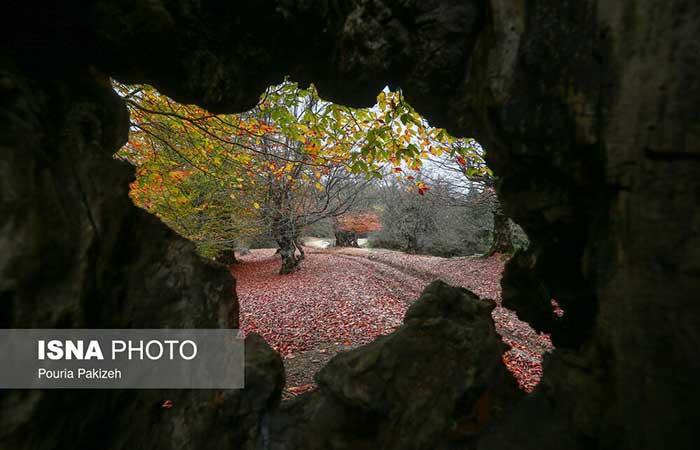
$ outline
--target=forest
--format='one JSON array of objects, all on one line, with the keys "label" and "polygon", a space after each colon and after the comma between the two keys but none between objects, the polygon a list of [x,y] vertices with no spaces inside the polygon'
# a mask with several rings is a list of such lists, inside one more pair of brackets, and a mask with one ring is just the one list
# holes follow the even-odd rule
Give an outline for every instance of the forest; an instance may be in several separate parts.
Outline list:
[{"label": "forest", "polygon": [[198,107],[181,105],[149,87],[117,86],[131,111],[131,140],[115,155],[137,167],[137,177],[129,193],[136,204],[154,214],[180,234],[196,243],[201,255],[220,260],[235,259],[235,250],[274,244],[282,259],[281,273],[292,273],[303,256],[302,235],[331,239],[334,245],[358,247],[358,238],[370,239],[369,245],[445,257],[514,252],[515,246],[525,247],[525,236],[501,210],[495,192],[495,177],[484,161],[485,150],[473,139],[456,139],[440,129],[433,128],[404,101],[400,92],[381,91],[373,108],[353,109],[322,101],[312,85],[307,91],[289,82],[268,88],[255,109],[239,115],[214,115]]}]

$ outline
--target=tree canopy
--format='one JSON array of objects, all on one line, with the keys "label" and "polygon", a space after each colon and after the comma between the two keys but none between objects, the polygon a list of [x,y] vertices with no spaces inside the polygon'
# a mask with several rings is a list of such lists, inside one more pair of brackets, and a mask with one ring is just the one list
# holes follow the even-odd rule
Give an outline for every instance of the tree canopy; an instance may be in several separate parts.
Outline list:
[{"label": "tree canopy", "polygon": [[445,156],[464,163],[480,156],[469,146],[462,145],[444,130],[433,128],[407,103],[399,91],[393,92],[386,89],[378,94],[376,105],[370,108],[355,109],[322,101],[312,84],[304,90],[294,83],[286,82],[266,90],[253,110],[239,114],[212,114],[197,106],[180,104],[146,85],[133,86],[115,85],[131,112],[131,131],[128,143],[116,155],[137,166],[137,177],[131,186],[131,196],[136,204],[155,214],[179,233],[195,242],[203,255],[212,256],[241,242],[262,235],[275,239],[287,258],[294,258],[294,242],[303,228],[319,220],[348,213],[363,183],[392,174],[408,183],[421,196],[429,187],[410,173],[419,172],[426,158]]}]

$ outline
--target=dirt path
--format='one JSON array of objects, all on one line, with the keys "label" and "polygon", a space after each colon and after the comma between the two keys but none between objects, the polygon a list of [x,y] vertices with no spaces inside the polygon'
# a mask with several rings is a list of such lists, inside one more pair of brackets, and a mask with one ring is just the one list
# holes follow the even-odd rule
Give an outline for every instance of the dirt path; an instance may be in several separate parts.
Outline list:
[{"label": "dirt path", "polygon": [[[378,335],[389,333],[401,325],[406,308],[413,302],[428,283],[439,278],[456,285],[463,286],[500,304],[500,275],[503,269],[503,261],[497,257],[487,259],[471,258],[442,258],[382,250],[335,248],[328,249],[306,248],[307,257],[298,272],[285,276],[278,275],[280,261],[272,249],[256,250],[240,258],[242,263],[231,268],[237,279],[237,288],[241,309],[241,328],[246,332],[259,332],[283,357],[287,374],[286,396],[290,397],[313,388],[313,375],[330,359],[338,353],[372,341]],[[548,338],[536,333],[509,311],[499,306],[493,313],[499,334],[514,348],[503,357],[507,365],[525,389],[531,389],[539,380],[541,373],[541,353],[551,348]]]},{"label": "dirt path", "polygon": [[426,276],[420,274],[414,273],[408,269],[404,269],[398,268],[380,260],[371,259],[366,256],[350,255],[337,252],[331,253],[350,262],[350,267],[354,267],[369,274],[370,279],[362,281],[369,283],[373,282],[380,283],[381,287],[391,295],[401,299],[410,304],[431,280]]}]

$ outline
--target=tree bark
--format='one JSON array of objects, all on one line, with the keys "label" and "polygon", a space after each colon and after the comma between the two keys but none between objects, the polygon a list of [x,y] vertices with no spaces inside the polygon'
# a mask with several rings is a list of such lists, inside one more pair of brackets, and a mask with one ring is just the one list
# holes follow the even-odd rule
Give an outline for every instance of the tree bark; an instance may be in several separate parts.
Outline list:
[{"label": "tree bark", "polygon": [[280,255],[282,259],[282,264],[279,274],[290,274],[297,270],[299,263],[302,258],[297,259],[295,254],[297,249],[295,228],[293,222],[287,219],[278,217],[273,222],[272,233],[278,245],[278,249],[276,253]]},{"label": "tree bark", "polygon": [[298,238],[294,238],[293,243],[296,248],[299,252],[298,261],[305,259],[305,253],[301,244]]},{"label": "tree bark", "polygon": [[277,239],[279,247],[279,253],[282,259],[282,264],[279,274],[289,274],[294,272],[298,269],[299,261],[295,255],[296,249],[293,239],[285,236],[284,236]]}]

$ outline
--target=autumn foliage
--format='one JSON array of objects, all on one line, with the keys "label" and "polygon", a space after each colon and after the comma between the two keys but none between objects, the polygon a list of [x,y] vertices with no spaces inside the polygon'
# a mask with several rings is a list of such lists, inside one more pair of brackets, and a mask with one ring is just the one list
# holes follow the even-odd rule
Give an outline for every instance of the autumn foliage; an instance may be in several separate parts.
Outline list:
[{"label": "autumn foliage", "polygon": [[[293,82],[267,88],[254,110],[239,114],[213,114],[194,105],[179,104],[148,86],[115,86],[129,107],[131,121],[130,142],[116,155],[137,167],[137,178],[131,186],[131,196],[135,203],[156,215],[177,232],[195,242],[201,253],[211,257],[233,249],[236,244],[263,237],[277,241],[283,260],[290,263],[291,271],[296,267],[295,245],[304,229],[324,219],[341,216],[349,211],[358,191],[374,179],[380,179],[390,173],[410,184],[409,189],[422,195],[430,188],[407,172],[419,172],[424,160],[432,156],[458,157],[465,161],[475,154],[441,129],[433,128],[405,102],[401,92],[381,91],[373,108],[355,109],[323,101],[313,86],[303,90]],[[342,217],[355,236],[377,230],[379,219],[366,215]]]},{"label": "autumn foliage", "polygon": [[337,218],[336,229],[340,231],[351,232],[361,236],[371,232],[380,231],[382,228],[380,219],[375,213],[358,213],[356,214],[346,214]]}]

